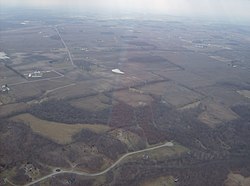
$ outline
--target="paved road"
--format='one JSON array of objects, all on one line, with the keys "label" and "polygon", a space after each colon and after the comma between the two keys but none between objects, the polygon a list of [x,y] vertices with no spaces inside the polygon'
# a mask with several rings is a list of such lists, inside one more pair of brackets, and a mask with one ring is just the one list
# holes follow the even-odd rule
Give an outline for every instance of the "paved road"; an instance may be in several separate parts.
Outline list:
[{"label": "paved road", "polygon": [[57,33],[60,38],[62,43],[63,43],[64,46],[67,51],[70,61],[73,67],[77,67],[76,66],[73,61],[72,56],[66,44],[61,36],[60,32],[59,31],[55,25],[55,29]]},{"label": "paved road", "polygon": [[4,178],[4,182],[5,184],[8,183],[13,186],[20,186],[13,183],[6,178]]},{"label": "paved road", "polygon": [[49,90],[46,91],[45,94],[46,95],[57,90],[58,90],[72,86],[75,86],[77,84],[73,83],[71,84],[70,84],[63,86],[59,87]]},{"label": "paved road", "polygon": [[[83,176],[93,177],[102,175],[106,173],[112,169],[116,166],[123,160],[127,157],[132,155],[136,154],[153,150],[158,149],[164,147],[171,147],[175,145],[171,142],[165,142],[167,143],[157,146],[146,149],[133,152],[128,153],[124,155],[120,158],[112,165],[106,169],[100,172],[96,173],[90,173],[78,171],[70,170],[63,170],[60,168],[55,168],[53,172],[53,173],[50,174],[34,181],[27,184],[24,186],[30,186],[34,184],[38,183],[51,177],[56,175],[68,173],[71,174],[75,174]],[[56,171],[58,169],[61,171]]]}]

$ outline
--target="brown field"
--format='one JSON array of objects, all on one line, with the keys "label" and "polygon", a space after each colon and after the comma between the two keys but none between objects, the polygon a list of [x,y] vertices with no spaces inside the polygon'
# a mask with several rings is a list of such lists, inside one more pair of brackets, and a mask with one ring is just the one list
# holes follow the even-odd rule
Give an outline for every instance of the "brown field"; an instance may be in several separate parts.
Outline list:
[{"label": "brown field", "polygon": [[5,117],[13,114],[14,113],[18,112],[23,111],[28,108],[29,108],[29,105],[26,104],[21,102],[22,103],[16,103],[4,105],[0,105],[0,115],[1,117]]},{"label": "brown field", "polygon": [[[57,34],[53,28],[45,27],[31,28],[33,27],[25,29],[8,32],[2,32],[1,35],[0,42],[4,43],[4,47],[7,48],[11,48],[15,51],[24,53],[28,52],[29,53],[35,49],[37,51],[46,51],[50,50],[54,48],[62,47],[60,40],[53,40],[46,36],[49,36]],[[25,42],[25,48],[23,45]]]},{"label": "brown field", "polygon": [[238,118],[237,114],[236,114],[230,109],[219,103],[214,102],[210,100],[206,100],[202,101],[202,103],[203,107],[204,105],[205,111],[200,114],[198,118],[199,118],[199,120],[207,124],[211,127],[214,127],[219,124],[222,123],[226,122],[231,121]]},{"label": "brown field", "polygon": [[[190,86],[191,85],[195,86],[195,83],[190,80],[189,75],[191,78],[195,76],[199,79],[195,80],[196,83],[197,82],[199,86],[203,87],[202,82],[198,80],[204,80],[205,85],[209,84],[210,82],[214,84],[218,83],[219,82],[233,82],[237,84],[240,84],[250,77],[248,71],[240,68],[235,69],[230,66],[229,67],[227,63],[222,63],[216,60],[211,59],[209,56],[198,52],[167,52],[166,54],[166,58],[171,61],[185,69],[184,74],[186,74],[189,76],[185,76],[181,75],[184,77],[189,77],[185,79],[180,83]],[[178,78],[174,73],[184,73],[181,71],[179,72],[168,72],[173,74],[173,77]],[[170,77],[167,72],[165,76],[171,79],[171,75]]]},{"label": "brown field", "polygon": [[82,96],[97,93],[91,87],[93,86],[93,82],[91,81],[84,81],[82,82],[78,82],[76,86],[68,87],[67,87],[62,90],[56,90],[48,94],[48,97],[56,99],[62,99],[69,98],[80,97]]},{"label": "brown field", "polygon": [[38,96],[42,94],[42,91],[37,87],[30,83],[25,83],[27,84],[21,84],[13,86],[11,86],[11,92],[17,101],[18,100],[23,100],[30,99],[34,98],[33,99],[38,97],[40,97]]},{"label": "brown field", "polygon": [[7,92],[3,93],[1,91],[0,96],[0,105],[5,105],[15,103],[15,98],[12,93],[8,92],[9,93],[5,93]]},{"label": "brown field", "polygon": [[153,100],[151,96],[140,93],[135,91],[137,89],[129,89],[131,90],[118,91],[113,93],[114,98],[127,104],[133,107],[143,106],[151,104],[151,103]]},{"label": "brown field", "polygon": [[53,90],[57,88],[66,86],[70,84],[72,84],[72,82],[67,78],[62,77],[62,78],[51,80],[42,81],[31,83],[32,85],[38,89],[39,89],[44,92],[46,91],[51,92],[51,90]]},{"label": "brown field", "polygon": [[[66,68],[70,68],[71,64],[66,60],[67,56],[65,49],[59,48],[58,49],[54,49],[50,51],[46,52],[47,51],[41,52],[33,52],[32,54],[28,53],[13,53],[12,56],[12,64],[11,62],[12,67],[19,71],[23,71],[21,72],[36,70],[38,69],[51,70],[55,68],[62,68],[62,67]],[[36,64],[35,66],[33,65]]]},{"label": "brown field", "polygon": [[203,96],[187,88],[177,84],[171,81],[168,82],[160,83],[159,83],[151,85],[147,85],[141,88],[142,91],[149,94],[153,94],[161,96],[167,102],[176,107],[181,107],[190,103],[192,103],[201,99],[202,97]]},{"label": "brown field", "polygon": [[126,73],[123,75],[111,73],[113,68],[105,69],[100,69],[100,68],[93,71],[93,75],[98,78],[105,77],[105,81],[107,81],[111,86],[111,88],[115,88],[128,87],[133,86],[144,81],[145,80],[156,79],[160,79],[157,77],[154,78],[154,77],[155,76],[150,73],[141,72],[143,71],[137,73],[132,70],[128,70],[124,68],[122,68],[120,69]]},{"label": "brown field", "polygon": [[250,177],[245,177],[239,174],[230,173],[228,176],[228,177],[224,184],[226,186],[249,186],[250,184]]},{"label": "brown field", "polygon": [[19,76],[21,75],[18,74],[6,67],[2,64],[0,62],[0,85],[6,84],[10,84],[24,81],[25,79]]},{"label": "brown field", "polygon": [[109,102],[109,98],[102,94],[101,94],[97,96],[86,97],[88,98],[73,99],[75,100],[70,101],[70,104],[75,107],[87,110],[94,111],[99,111],[110,107]]},{"label": "brown field", "polygon": [[11,118],[15,121],[19,121],[23,122],[31,127],[34,132],[39,134],[52,140],[60,144],[67,144],[71,142],[72,142],[72,136],[83,129],[88,129],[94,132],[99,133],[103,133],[109,130],[109,126],[100,125],[96,124],[96,125],[83,124],[79,124],[71,125],[60,123],[46,121],[35,117],[29,114],[22,114]]},{"label": "brown field", "polygon": [[182,84],[191,88],[194,88],[208,86],[212,85],[216,82],[215,81],[208,79],[207,79],[200,75],[198,75],[188,71],[183,70],[181,71],[177,71],[159,72],[157,70],[156,74],[158,74],[170,79],[178,83]]},{"label": "brown field", "polygon": [[[236,103],[246,103],[250,100],[236,92],[240,88],[236,86],[239,84],[233,83],[231,84],[233,85],[229,85],[225,84],[224,87],[222,83],[221,86],[217,85],[218,86],[211,86],[200,88],[200,91],[204,94],[217,101],[221,103],[227,107],[231,107],[232,106]],[[240,84],[239,85],[240,87]]]}]

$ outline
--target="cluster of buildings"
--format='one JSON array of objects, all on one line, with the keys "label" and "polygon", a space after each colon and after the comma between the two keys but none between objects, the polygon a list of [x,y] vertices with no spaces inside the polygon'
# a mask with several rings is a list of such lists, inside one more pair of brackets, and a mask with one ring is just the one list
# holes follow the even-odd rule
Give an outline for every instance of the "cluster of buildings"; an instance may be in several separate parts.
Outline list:
[{"label": "cluster of buildings", "polygon": [[3,85],[1,87],[1,92],[8,92],[10,89],[7,84]]},{"label": "cluster of buildings", "polygon": [[31,78],[40,78],[44,75],[43,74],[41,71],[37,70],[33,72],[28,74],[28,77]]}]

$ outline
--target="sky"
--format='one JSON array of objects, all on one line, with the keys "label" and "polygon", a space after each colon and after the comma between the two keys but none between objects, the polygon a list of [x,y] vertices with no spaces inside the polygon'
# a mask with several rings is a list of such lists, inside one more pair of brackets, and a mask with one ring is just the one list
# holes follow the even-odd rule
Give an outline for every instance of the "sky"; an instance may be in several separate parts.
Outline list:
[{"label": "sky", "polygon": [[166,14],[171,15],[179,15],[183,16],[187,15],[194,16],[205,16],[220,17],[237,18],[241,18],[250,19],[250,0],[0,0],[0,6],[25,7],[58,8],[63,8],[83,10],[109,11],[117,11],[115,12],[129,11],[127,10],[148,13]]}]

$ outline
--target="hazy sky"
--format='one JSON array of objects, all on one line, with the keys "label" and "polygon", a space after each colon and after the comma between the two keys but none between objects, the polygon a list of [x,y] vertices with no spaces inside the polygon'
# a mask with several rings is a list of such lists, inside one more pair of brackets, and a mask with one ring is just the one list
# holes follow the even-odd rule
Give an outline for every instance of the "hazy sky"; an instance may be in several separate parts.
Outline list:
[{"label": "hazy sky", "polygon": [[0,0],[0,6],[6,5],[18,7],[25,6],[37,7],[62,8],[62,7],[71,9],[75,8],[84,10],[85,9],[101,10],[110,11],[119,11],[130,10],[144,12],[161,13],[177,15],[191,15],[198,16],[207,15],[215,17],[218,16],[222,16],[230,18],[240,18],[242,17],[250,19],[250,0]]}]

